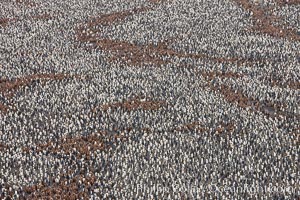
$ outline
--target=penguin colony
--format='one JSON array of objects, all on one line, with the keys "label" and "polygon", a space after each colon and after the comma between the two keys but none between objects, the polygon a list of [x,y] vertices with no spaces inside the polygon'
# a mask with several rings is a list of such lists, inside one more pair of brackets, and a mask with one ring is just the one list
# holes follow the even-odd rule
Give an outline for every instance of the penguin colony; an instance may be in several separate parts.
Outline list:
[{"label": "penguin colony", "polygon": [[275,0],[263,1],[241,0],[99,0],[75,0],[69,1],[47,0],[19,0],[13,1],[1,0],[0,5],[0,199],[237,199],[298,199],[300,194],[299,146],[300,120],[299,104],[300,74],[300,5],[298,0]]}]

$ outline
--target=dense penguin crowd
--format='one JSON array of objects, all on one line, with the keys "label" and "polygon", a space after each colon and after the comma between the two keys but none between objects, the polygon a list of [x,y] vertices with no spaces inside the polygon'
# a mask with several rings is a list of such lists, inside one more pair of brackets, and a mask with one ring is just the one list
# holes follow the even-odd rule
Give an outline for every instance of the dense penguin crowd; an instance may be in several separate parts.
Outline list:
[{"label": "dense penguin crowd", "polygon": [[263,1],[245,0],[76,0],[61,1],[54,0],[1,0],[0,5],[0,199],[253,199],[300,199],[299,141],[300,127],[299,97],[300,81],[300,2],[296,0],[268,0]]}]

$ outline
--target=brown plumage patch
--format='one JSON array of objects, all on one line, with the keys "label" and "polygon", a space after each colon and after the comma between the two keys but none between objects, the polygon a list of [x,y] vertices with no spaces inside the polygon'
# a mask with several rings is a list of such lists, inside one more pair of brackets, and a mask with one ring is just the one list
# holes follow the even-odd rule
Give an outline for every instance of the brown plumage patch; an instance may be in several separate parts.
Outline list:
[{"label": "brown plumage patch", "polygon": [[220,122],[216,128],[215,129],[215,133],[217,134],[232,133],[235,129],[235,124],[232,122]]},{"label": "brown plumage patch", "polygon": [[[93,167],[89,167],[90,174],[87,175],[85,172],[81,171],[79,175],[72,170],[68,170],[67,173],[59,174],[55,177],[50,177],[51,183],[45,181],[38,184],[26,186],[22,187],[18,192],[22,198],[31,199],[47,199],[47,197],[52,197],[56,199],[89,199],[89,195],[93,190],[96,181],[95,170]],[[31,151],[42,152],[48,152],[52,154],[56,154],[75,155],[77,159],[85,158],[90,161],[91,155],[98,150],[103,151],[110,149],[108,142],[117,144],[128,139],[123,133],[127,131],[128,132],[132,130],[132,128],[126,128],[126,129],[117,131],[113,136],[104,131],[100,131],[96,133],[85,136],[80,135],[78,136],[66,136],[55,142],[50,142],[38,144],[34,147],[23,147],[23,152],[30,153]]]},{"label": "brown plumage patch", "polygon": [[296,90],[300,89],[300,82],[298,81],[294,81],[290,80],[286,81],[282,81],[281,79],[277,78],[266,78],[268,79],[263,79],[265,80],[273,87],[275,86],[284,88],[288,88]]},{"label": "brown plumage patch", "polygon": [[[110,109],[114,110],[119,108],[123,109],[127,111],[142,110],[157,110],[166,105],[166,102],[164,101],[159,101],[148,99],[143,99],[139,97],[136,97],[131,99],[123,101],[124,102],[109,103],[101,106],[100,109],[104,111],[106,111]],[[94,112],[99,109],[100,108],[96,108],[95,110],[94,108]]]},{"label": "brown plumage patch", "polygon": [[93,36],[96,34],[102,33],[101,32],[100,26],[109,26],[115,23],[123,20],[128,17],[141,12],[148,10],[150,8],[144,7],[141,8],[137,8],[130,10],[123,11],[110,13],[108,14],[103,14],[99,16],[93,17],[81,24],[76,28],[76,37],[78,41],[83,42],[91,42],[96,40],[100,38]]},{"label": "brown plumage patch", "polygon": [[51,15],[49,14],[42,14],[40,15],[36,15],[30,16],[31,19],[36,20],[45,20],[52,19]]},{"label": "brown plumage patch", "polygon": [[4,113],[5,115],[6,111],[7,113],[8,107],[1,103],[0,104],[0,113]]},{"label": "brown plumage patch", "polygon": [[[27,19],[32,21],[43,20],[48,20],[54,18],[51,15],[47,14],[42,14],[40,15],[33,15],[25,17],[24,19]],[[0,18],[0,27],[4,28],[9,25],[10,22],[14,22],[22,20],[18,17],[13,17],[15,18]]]},{"label": "brown plumage patch", "polygon": [[294,90],[298,89],[296,90],[300,89],[300,82],[298,81],[291,81],[287,83],[288,87],[292,89],[296,89]]},{"label": "brown plumage patch", "polygon": [[[171,62],[170,58],[174,57],[183,58],[188,58],[209,60],[214,62],[221,63],[236,63],[240,65],[243,64],[253,64],[259,62],[265,62],[265,60],[252,60],[244,58],[232,57],[233,58],[221,57],[214,57],[204,54],[196,54],[190,53],[180,52],[173,50],[168,47],[169,43],[173,41],[175,38],[160,42],[156,45],[152,44],[134,44],[129,42],[123,41],[114,40],[106,38],[102,35],[101,26],[110,26],[117,22],[123,21],[128,17],[139,13],[151,10],[153,8],[143,7],[130,10],[101,15],[98,17],[93,17],[85,23],[79,25],[76,29],[76,38],[80,43],[84,43],[89,44],[89,48],[98,48],[110,52],[112,55],[109,61],[116,61],[114,60],[122,61],[130,65],[154,64],[158,66],[169,63]],[[165,59],[161,58],[165,56]]]},{"label": "brown plumage patch", "polygon": [[0,151],[2,151],[8,148],[9,146],[3,143],[0,143]]},{"label": "brown plumage patch", "polygon": [[235,104],[239,107],[244,108],[248,108],[253,111],[259,111],[266,115],[272,117],[276,117],[283,116],[291,119],[298,118],[299,120],[299,116],[285,111],[285,109],[288,106],[283,103],[279,102],[273,102],[266,100],[258,100],[254,98],[245,96],[242,91],[232,89],[231,87],[221,84],[223,85],[215,86],[210,86],[211,89],[215,91],[220,92],[229,103],[231,103]]},{"label": "brown plumage patch", "polygon": [[276,2],[279,6],[290,5],[299,5],[300,4],[300,0],[276,0]]},{"label": "brown plumage patch", "polygon": [[160,3],[162,1],[160,0],[149,0],[149,2],[154,3]]},{"label": "brown plumage patch", "polygon": [[[77,158],[80,158],[85,157],[89,158],[91,154],[91,152],[95,152],[98,150],[102,151],[108,149],[110,145],[107,145],[107,139],[106,134],[108,134],[104,131],[103,131],[85,136],[79,135],[81,136],[72,136],[74,137],[69,136],[61,138],[59,141],[53,142],[42,143],[33,148],[35,151],[40,152],[44,151],[56,154],[60,153],[68,155],[73,154],[77,156]],[[26,152],[30,152],[32,149],[28,147],[25,147],[22,149]]]},{"label": "brown plumage patch", "polygon": [[[57,176],[60,178],[59,181],[52,180],[53,184],[48,184],[44,182],[35,185],[25,186],[22,189],[23,197],[27,199],[49,199],[50,197],[54,199],[66,199],[70,200],[83,199],[89,199],[89,195],[97,178],[93,175],[88,176],[83,174],[77,175],[70,179],[68,178],[68,174]],[[84,187],[84,189],[81,188]]]},{"label": "brown plumage patch", "polygon": [[[191,131],[193,130],[199,133],[202,133],[210,130],[210,127],[206,126],[203,124],[197,121],[195,121],[190,123],[181,125],[174,129],[177,131],[183,132],[187,131]],[[235,124],[232,122],[221,122],[219,123],[218,123],[213,127],[212,132],[219,135],[220,134],[229,134],[234,132],[235,128]]]},{"label": "brown plumage patch", "polygon": [[22,5],[28,6],[29,7],[33,7],[37,5],[34,1],[28,0],[16,0],[16,3]]},{"label": "brown plumage patch", "polygon": [[193,122],[181,125],[174,129],[177,131],[184,131],[182,132],[187,131],[196,130],[198,132],[203,132],[208,130],[207,127],[206,127],[202,124],[200,122],[194,121],[196,122]]},{"label": "brown plumage patch", "polygon": [[[232,0],[235,2],[246,10],[247,10],[253,13],[254,25],[251,29],[254,31],[257,31],[261,33],[269,35],[273,37],[284,38],[297,41],[300,41],[300,37],[295,30],[285,27],[281,27],[273,24],[280,19],[269,12],[273,8],[265,8],[258,5],[252,3],[248,0]],[[279,1],[277,2],[281,2],[283,1]]]},{"label": "brown plumage patch", "polygon": [[[13,79],[0,79],[0,94],[1,94],[6,98],[11,98],[15,95],[17,91],[24,87],[29,86],[35,81],[41,81],[43,82],[53,80],[59,81],[60,80],[71,78],[79,78],[79,76],[75,75],[73,76],[65,74],[32,74],[34,75],[30,75]],[[4,104],[0,102],[0,113],[5,114],[9,110],[7,105],[4,105]]]},{"label": "brown plumage patch", "polygon": [[143,7],[139,8],[135,8],[131,10],[127,10],[123,11],[110,13],[108,14],[104,14],[97,17],[94,17],[89,20],[87,24],[88,27],[99,26],[99,25],[103,26],[107,26],[112,25],[112,24],[123,20],[127,17],[149,10],[151,8],[146,7]]},{"label": "brown plumage patch", "polygon": [[[162,49],[161,47],[165,48],[164,44],[160,43],[159,45],[155,47],[152,45],[139,45],[131,43],[124,41],[112,40],[101,36],[101,31],[98,26],[108,26],[112,24],[123,20],[126,18],[135,14],[149,10],[147,7],[143,7],[130,10],[108,14],[105,14],[98,17],[94,17],[90,19],[87,23],[80,25],[76,30],[76,36],[77,40],[83,43],[87,43],[92,44],[92,48],[99,48],[106,51],[110,52],[112,54],[111,61],[116,60],[120,60],[132,65],[147,64],[158,64],[156,65],[166,64],[167,62],[157,56]],[[169,50],[168,53],[172,53]]]},{"label": "brown plumage patch", "polygon": [[106,39],[101,39],[94,44],[104,50],[108,51],[113,54],[115,59],[123,61],[131,65],[150,64],[154,64],[159,65],[166,64],[169,62],[157,56],[161,51],[160,46],[155,47],[152,45],[136,45],[128,42]]},{"label": "brown plumage patch", "polygon": [[225,78],[231,78],[236,79],[244,77],[244,74],[237,73],[233,72],[226,72],[214,71],[212,72],[201,72],[201,74],[206,80],[210,81],[216,78],[224,79]]},{"label": "brown plumage patch", "polygon": [[[293,89],[295,90],[300,89],[300,82],[291,80],[284,81],[282,76],[280,75],[276,75],[276,77],[274,76],[264,76],[257,79],[261,81],[265,84],[267,84],[273,87],[275,86],[283,88],[288,88]],[[208,81],[209,81],[213,80],[217,78],[222,79],[229,78],[236,79],[246,77],[247,75],[245,74],[233,72],[210,71],[210,72],[196,70],[197,73],[202,76]]]},{"label": "brown plumage patch", "polygon": [[300,128],[295,128],[295,130],[294,131],[290,133],[294,138],[294,142],[295,146],[299,147],[300,145]]},{"label": "brown plumage patch", "polygon": [[78,77],[76,76],[72,76],[65,74],[32,74],[34,75],[23,76],[25,77],[16,78],[12,80],[6,79],[0,79],[0,93],[1,93],[6,96],[13,96],[16,91],[25,86],[27,86],[34,82],[34,81],[41,80],[39,81],[56,80],[62,80],[67,78]]},{"label": "brown plumage patch", "polygon": [[[157,110],[166,105],[166,102],[164,101],[158,101],[154,100],[137,98],[135,98],[121,102],[113,103],[106,104],[101,106],[100,107],[101,110],[106,111],[110,109],[114,110],[119,108],[123,109],[127,111],[142,110]],[[97,109],[94,109],[94,112],[98,110],[99,108],[95,108]]]},{"label": "brown plumage patch", "polygon": [[10,20],[9,18],[0,18],[0,27],[6,27],[8,24]]},{"label": "brown plumage patch", "polygon": [[287,79],[286,77],[290,77],[294,75],[283,73],[269,73],[271,74],[266,74],[263,76],[256,78],[264,84],[267,84],[273,87],[287,88],[291,89],[296,90],[300,89],[300,82],[296,79],[298,78],[291,78]]},{"label": "brown plumage patch", "polygon": [[159,4],[167,1],[169,0],[149,0],[149,2],[155,4]]}]

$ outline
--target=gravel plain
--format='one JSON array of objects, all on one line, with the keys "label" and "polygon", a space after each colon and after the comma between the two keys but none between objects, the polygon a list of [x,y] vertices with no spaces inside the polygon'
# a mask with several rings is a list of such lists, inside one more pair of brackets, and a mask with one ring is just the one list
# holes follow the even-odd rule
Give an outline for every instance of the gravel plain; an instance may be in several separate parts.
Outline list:
[{"label": "gravel plain", "polygon": [[0,5],[0,199],[296,199],[300,198],[299,142],[300,124],[299,98],[300,80],[300,0],[267,0],[108,0],[1,0]]}]

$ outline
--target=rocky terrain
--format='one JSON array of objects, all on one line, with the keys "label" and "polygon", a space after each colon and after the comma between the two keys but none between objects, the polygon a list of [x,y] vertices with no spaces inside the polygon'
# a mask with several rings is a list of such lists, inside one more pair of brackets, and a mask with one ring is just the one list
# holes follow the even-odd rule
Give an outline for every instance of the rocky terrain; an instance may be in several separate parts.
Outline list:
[{"label": "rocky terrain", "polygon": [[0,199],[253,199],[300,199],[299,141],[300,127],[299,95],[300,83],[300,0],[292,0],[98,0],[1,0],[0,5]]}]

